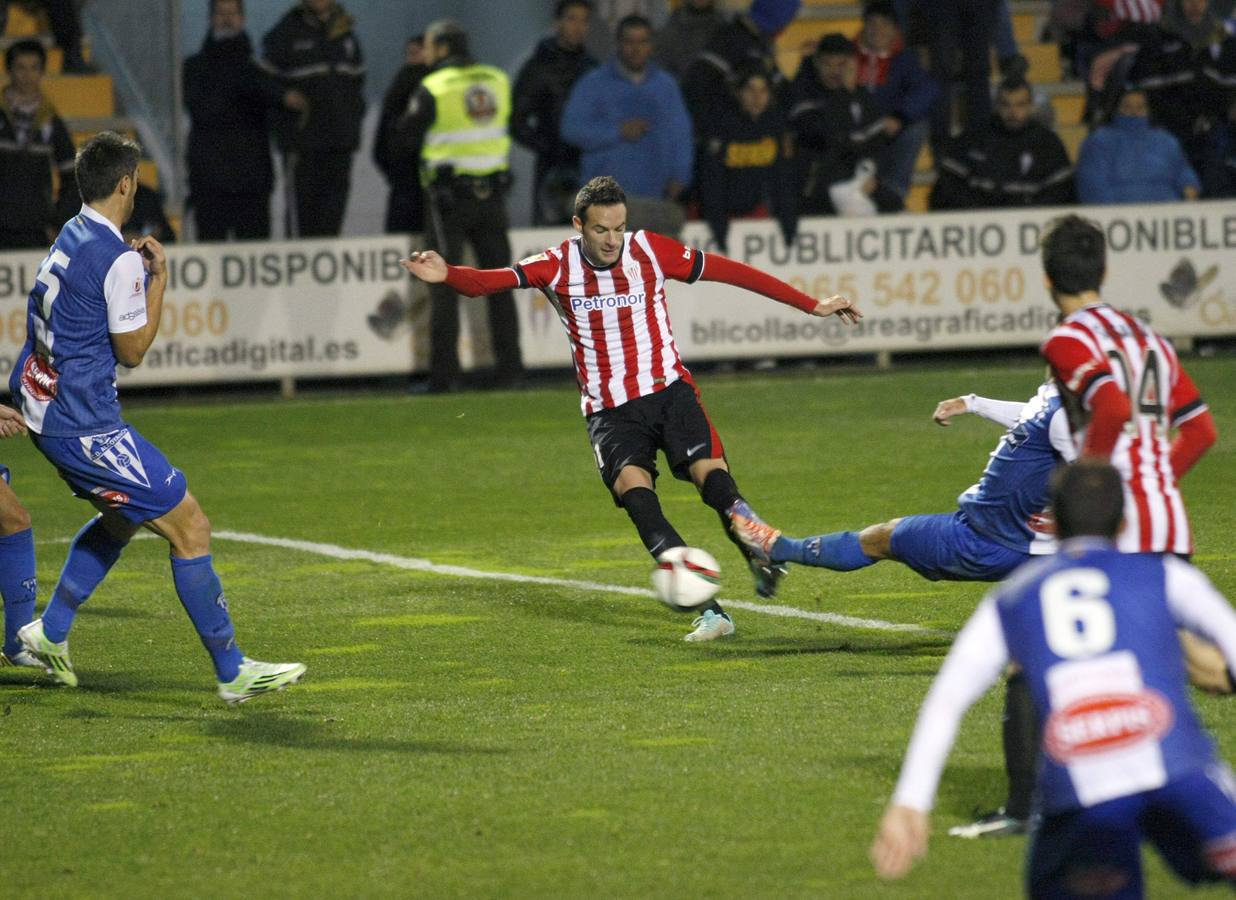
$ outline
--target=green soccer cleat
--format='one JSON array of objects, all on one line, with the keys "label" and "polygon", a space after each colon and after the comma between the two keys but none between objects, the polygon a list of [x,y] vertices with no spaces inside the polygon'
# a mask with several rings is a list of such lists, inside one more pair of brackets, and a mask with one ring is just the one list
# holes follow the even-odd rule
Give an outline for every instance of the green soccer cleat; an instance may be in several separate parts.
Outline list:
[{"label": "green soccer cleat", "polygon": [[27,651],[37,659],[58,682],[70,687],[77,687],[78,681],[69,656],[67,640],[58,643],[50,641],[45,635],[41,618],[38,618],[18,630],[18,636]]},{"label": "green soccer cleat", "polygon": [[218,688],[218,696],[229,705],[237,705],[265,693],[282,690],[298,682],[306,672],[306,666],[301,663],[272,663],[257,661],[246,658],[241,663],[237,677],[228,683],[220,682]]},{"label": "green soccer cleat", "polygon": [[700,642],[709,641],[734,634],[735,626],[730,616],[726,613],[717,613],[712,610],[708,610],[692,622],[693,630],[683,638],[688,642]]}]

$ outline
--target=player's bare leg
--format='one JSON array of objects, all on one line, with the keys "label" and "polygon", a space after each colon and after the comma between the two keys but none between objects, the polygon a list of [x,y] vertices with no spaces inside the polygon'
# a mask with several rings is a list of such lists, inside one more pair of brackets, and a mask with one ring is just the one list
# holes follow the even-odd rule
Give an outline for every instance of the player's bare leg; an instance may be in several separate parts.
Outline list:
[{"label": "player's bare leg", "polygon": [[177,593],[215,667],[219,696],[226,702],[233,705],[270,691],[280,690],[299,681],[307,668],[301,663],[266,663],[248,659],[237,646],[227,601],[210,556],[210,523],[194,496],[187,491],[180,503],[167,514],[145,523],[145,527],[166,539],[171,547],[171,569]]},{"label": "player's bare leg", "polygon": [[850,571],[871,565],[881,560],[894,558],[891,549],[892,534],[900,522],[900,518],[866,527],[860,532],[838,532],[797,539],[786,536],[779,530],[768,524],[737,515],[733,521],[734,533],[745,546],[754,552],[763,554],[774,563],[790,562],[842,571]]}]

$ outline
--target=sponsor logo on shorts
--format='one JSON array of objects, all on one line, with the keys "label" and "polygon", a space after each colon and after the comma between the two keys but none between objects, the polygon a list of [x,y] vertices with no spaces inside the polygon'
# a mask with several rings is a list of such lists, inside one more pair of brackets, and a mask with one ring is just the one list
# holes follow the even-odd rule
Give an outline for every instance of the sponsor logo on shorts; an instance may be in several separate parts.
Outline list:
[{"label": "sponsor logo on shorts", "polygon": [[1136,693],[1115,693],[1094,695],[1077,701],[1060,710],[1053,711],[1046,724],[1044,735],[1044,746],[1048,754],[1059,763],[1065,764],[1081,758],[1125,748],[1142,742],[1159,738],[1171,729],[1174,719],[1172,707],[1165,697],[1157,691],[1147,689]]},{"label": "sponsor logo on shorts", "polygon": [[58,388],[58,379],[59,375],[55,368],[44,358],[32,353],[27,359],[23,367],[21,382],[24,392],[33,399],[40,402],[49,402],[55,398]]},{"label": "sponsor logo on shorts", "polygon": [[95,487],[91,493],[98,498],[103,501],[111,508],[117,508],[130,502],[130,496],[123,492],[99,487]]},{"label": "sponsor logo on shorts", "polygon": [[571,307],[573,311],[599,311],[643,305],[646,301],[646,293],[642,291],[634,293],[606,295],[587,297],[571,297]]}]

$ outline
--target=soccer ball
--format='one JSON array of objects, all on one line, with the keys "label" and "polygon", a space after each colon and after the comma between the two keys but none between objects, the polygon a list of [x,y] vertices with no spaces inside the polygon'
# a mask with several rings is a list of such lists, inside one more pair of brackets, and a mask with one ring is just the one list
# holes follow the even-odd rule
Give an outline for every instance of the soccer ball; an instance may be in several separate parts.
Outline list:
[{"label": "soccer ball", "polygon": [[701,549],[679,546],[670,549],[659,555],[651,579],[655,594],[664,603],[677,611],[693,611],[710,602],[720,590],[720,576],[719,565],[712,555]]}]

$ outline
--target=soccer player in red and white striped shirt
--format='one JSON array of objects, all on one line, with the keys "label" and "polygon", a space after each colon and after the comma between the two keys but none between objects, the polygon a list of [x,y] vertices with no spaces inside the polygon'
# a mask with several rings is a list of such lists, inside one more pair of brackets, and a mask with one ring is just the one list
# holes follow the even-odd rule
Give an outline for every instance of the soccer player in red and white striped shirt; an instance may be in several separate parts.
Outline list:
[{"label": "soccer player in red and white striped shirt", "polygon": [[[1051,222],[1042,242],[1042,258],[1051,296],[1063,315],[1060,323],[1048,336],[1041,349],[1057,381],[1081,455],[1109,460],[1121,472],[1125,493],[1125,525],[1117,541],[1124,552],[1169,552],[1187,556],[1193,552],[1191,532],[1178,481],[1217,440],[1213,418],[1171,344],[1141,321],[1103,302],[1098,292],[1105,274],[1105,240],[1099,225],[1071,214]],[[1168,437],[1172,428],[1178,432],[1174,440]]]},{"label": "soccer player in red and white striped shirt", "polygon": [[[449,265],[435,252],[413,253],[403,264],[415,276],[429,283],[445,282],[458,292],[472,297],[520,287],[539,288],[555,308],[569,340],[584,413],[600,473],[618,505],[626,510],[652,557],[685,543],[663,514],[655,491],[657,450],[663,451],[675,477],[695,483],[705,504],[717,511],[732,541],[731,515],[754,516],[730,474],[722,443],[700,402],[699,392],[675,345],[664,292],[667,281],[716,281],[742,287],[816,316],[837,315],[849,323],[862,317],[848,298],[833,297],[820,301],[757,269],[715,254],[706,254],[668,237],[642,230],[627,232],[625,195],[613,177],[592,178],[576,196],[574,224],[580,235],[509,268],[485,270]],[[735,632],[731,618],[714,602],[696,621],[687,641],[709,640]],[[748,552],[735,540],[755,575],[758,594],[772,597],[783,569]]]}]

